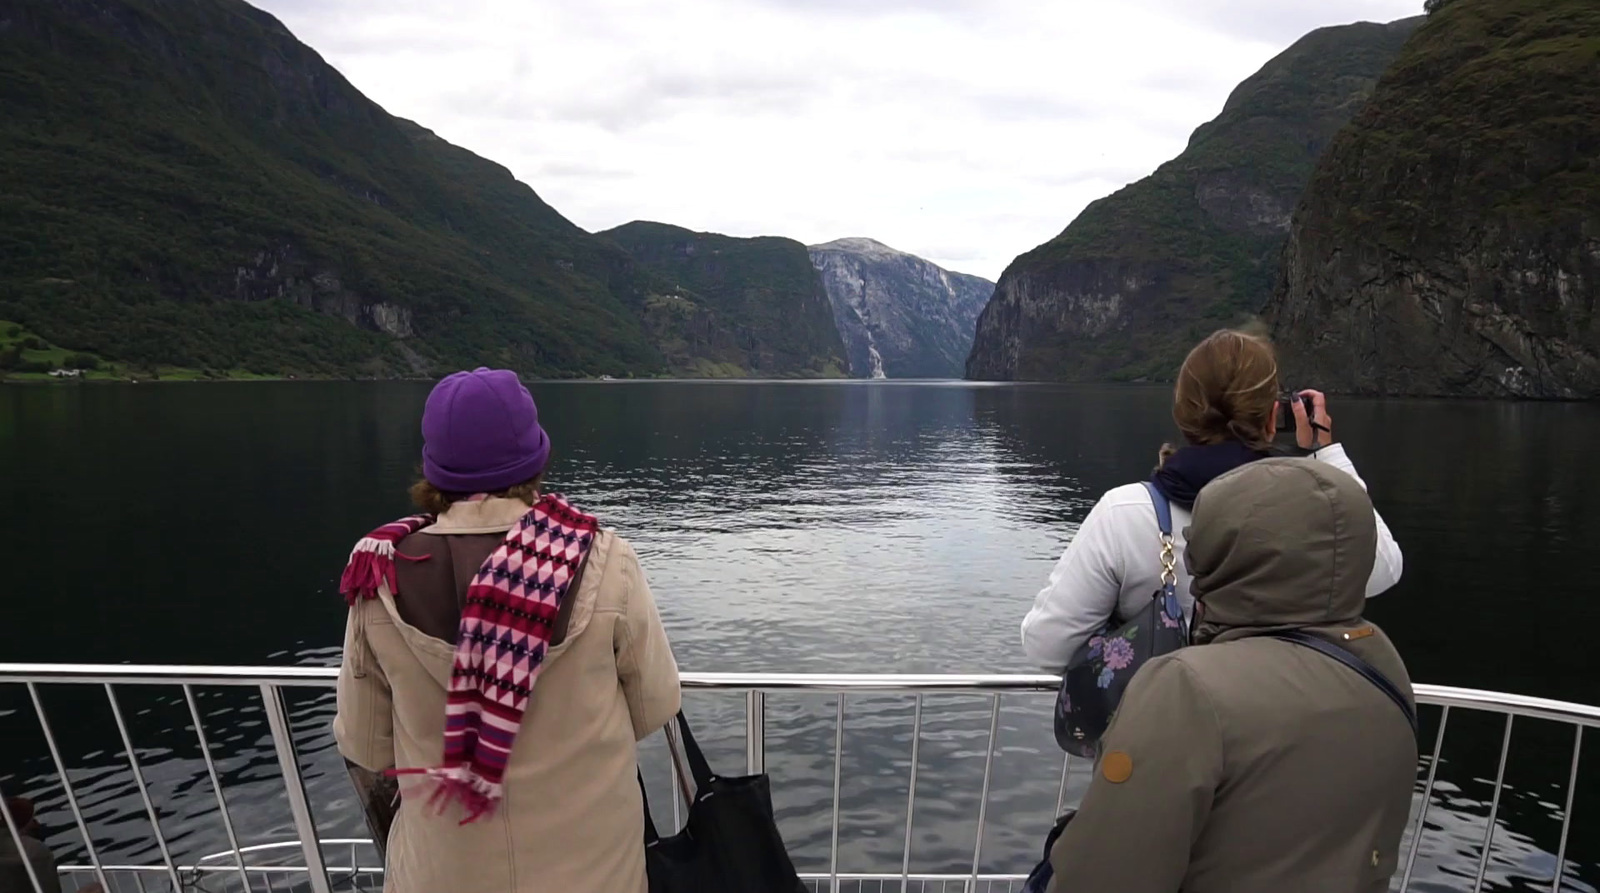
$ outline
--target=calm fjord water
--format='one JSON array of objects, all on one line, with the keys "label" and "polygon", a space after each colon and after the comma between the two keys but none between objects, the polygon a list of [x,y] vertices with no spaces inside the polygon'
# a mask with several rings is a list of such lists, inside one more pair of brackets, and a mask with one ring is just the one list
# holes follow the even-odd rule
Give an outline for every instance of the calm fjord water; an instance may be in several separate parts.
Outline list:
[{"label": "calm fjord water", "polygon": [[[533,387],[556,447],[551,482],[629,538],[640,551],[682,667],[700,671],[1028,672],[1016,626],[1079,521],[1103,490],[1145,476],[1170,429],[1165,388],[887,383],[561,383]],[[408,383],[256,383],[0,388],[0,592],[0,660],[174,663],[336,663],[345,609],[333,586],[351,542],[370,527],[403,513],[420,446],[417,420],[428,386]],[[1405,552],[1405,582],[1373,602],[1370,615],[1393,635],[1417,680],[1594,702],[1595,543],[1600,541],[1600,481],[1589,457],[1600,436],[1600,407],[1587,405],[1335,400],[1336,427]],[[846,710],[841,869],[898,871],[903,841],[911,708],[903,698],[861,698]],[[970,870],[990,709],[982,700],[930,698],[918,786],[913,869]],[[982,861],[986,870],[1027,870],[1054,807],[1061,775],[1042,700],[1022,698],[1004,710]],[[1571,732],[1519,722],[1490,879],[1498,889],[1521,889],[1552,872]],[[774,696],[769,710],[770,761],[785,832],[805,868],[827,870],[833,763],[833,699]],[[1475,873],[1500,737],[1499,723],[1453,717],[1416,889],[1448,889]],[[75,778],[87,791],[96,840],[120,859],[154,857],[147,821],[116,770],[122,755],[102,696],[53,689],[45,692]],[[180,855],[218,850],[212,799],[180,696],[130,691],[125,705]],[[251,837],[289,834],[259,710],[233,693],[207,692],[202,700],[231,801]],[[61,851],[80,848],[25,695],[0,689],[0,784],[37,794]],[[297,728],[327,836],[362,831],[326,734],[328,697],[297,699]],[[719,764],[743,765],[742,724],[735,699],[697,696],[688,705]],[[1600,878],[1600,800],[1589,783],[1579,793],[1570,854],[1582,883]],[[658,815],[666,811],[662,761],[651,746]]]}]

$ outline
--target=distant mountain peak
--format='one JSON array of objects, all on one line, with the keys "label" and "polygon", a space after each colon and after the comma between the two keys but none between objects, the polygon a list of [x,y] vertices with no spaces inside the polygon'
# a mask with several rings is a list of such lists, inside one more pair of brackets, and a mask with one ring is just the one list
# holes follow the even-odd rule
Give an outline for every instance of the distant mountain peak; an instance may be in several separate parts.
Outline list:
[{"label": "distant mountain peak", "polygon": [[894,248],[874,239],[863,237],[847,237],[821,244],[808,246],[811,251],[836,251],[881,258],[902,257],[915,256]]},{"label": "distant mountain peak", "polygon": [[850,360],[851,373],[859,377],[926,378],[958,377],[972,341],[977,316],[993,291],[993,282],[948,271],[931,262],[870,238],[852,237],[809,247],[811,260],[820,273]]}]

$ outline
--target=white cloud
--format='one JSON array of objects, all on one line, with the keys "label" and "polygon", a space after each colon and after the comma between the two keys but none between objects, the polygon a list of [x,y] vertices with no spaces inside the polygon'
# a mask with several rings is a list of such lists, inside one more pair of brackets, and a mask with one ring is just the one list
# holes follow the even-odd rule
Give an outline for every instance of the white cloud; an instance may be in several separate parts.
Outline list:
[{"label": "white cloud", "polygon": [[906,0],[563,0],[257,0],[383,107],[508,167],[572,220],[592,231],[646,218],[735,235],[786,235],[809,243],[866,235],[963,271],[994,278],[1013,257],[1054,236],[1090,201],[1142,176],[1182,150],[1190,131],[1216,114],[1232,88],[1301,34],[1322,25],[1397,18],[1419,12],[1420,0]]}]

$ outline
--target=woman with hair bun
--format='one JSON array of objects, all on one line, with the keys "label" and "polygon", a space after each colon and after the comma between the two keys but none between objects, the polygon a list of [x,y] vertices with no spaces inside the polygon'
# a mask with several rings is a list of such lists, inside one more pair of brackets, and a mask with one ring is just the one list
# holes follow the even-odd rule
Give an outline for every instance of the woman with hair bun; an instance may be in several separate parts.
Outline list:
[{"label": "woman with hair bun", "polygon": [[[1207,483],[1230,470],[1270,455],[1277,430],[1279,375],[1274,349],[1265,339],[1242,332],[1224,329],[1206,338],[1191,351],[1181,367],[1174,391],[1173,416],[1186,442],[1182,447],[1164,446],[1151,482],[1171,502],[1174,550],[1181,555],[1194,498]],[[1022,643],[1027,656],[1051,671],[1060,671],[1109,619],[1130,617],[1144,607],[1161,584],[1161,537],[1151,496],[1142,482],[1121,486],[1106,493],[1088,514],[1022,623]],[[1310,412],[1300,399],[1292,401],[1298,445],[1310,455],[1362,481],[1342,446],[1335,442],[1324,394],[1308,390],[1296,395],[1310,401]],[[1378,537],[1377,558],[1365,591],[1369,598],[1390,588],[1400,579],[1403,564],[1400,550],[1380,515],[1377,519]],[[1176,566],[1176,593],[1187,617],[1193,614],[1189,575],[1182,560]]]}]

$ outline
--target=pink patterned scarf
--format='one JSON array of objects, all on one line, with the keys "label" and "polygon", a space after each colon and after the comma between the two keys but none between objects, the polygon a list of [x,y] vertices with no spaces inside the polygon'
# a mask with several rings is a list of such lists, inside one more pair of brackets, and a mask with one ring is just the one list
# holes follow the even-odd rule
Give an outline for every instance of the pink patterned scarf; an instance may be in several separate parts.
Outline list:
[{"label": "pink patterned scarf", "polygon": [[[559,609],[599,530],[598,521],[555,494],[547,494],[511,528],[471,581],[460,621],[446,711],[443,764],[439,767],[396,770],[394,774],[422,774],[441,782],[431,799],[439,809],[458,799],[468,811],[463,825],[492,812],[501,798],[504,769],[545,656]],[[380,583],[395,593],[395,545],[434,521],[431,515],[416,515],[382,526],[357,543],[339,584],[348,604],[376,597]]]}]

